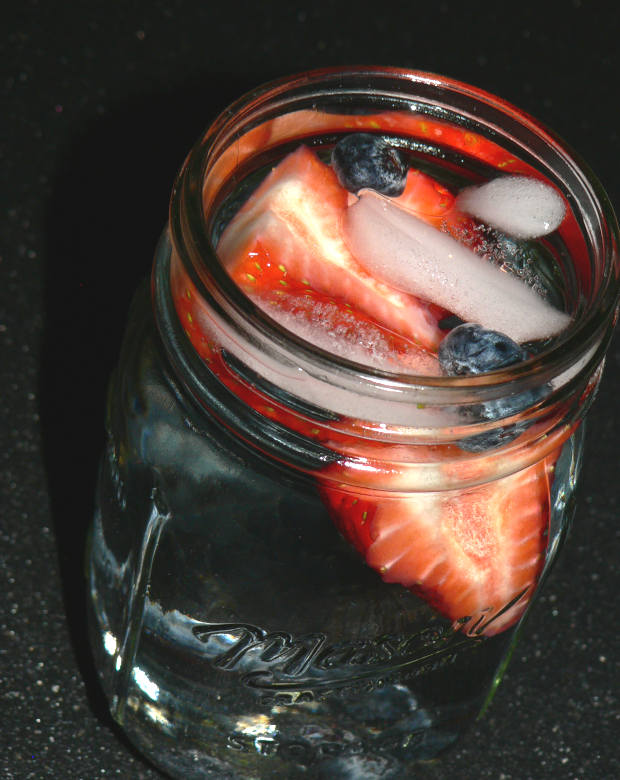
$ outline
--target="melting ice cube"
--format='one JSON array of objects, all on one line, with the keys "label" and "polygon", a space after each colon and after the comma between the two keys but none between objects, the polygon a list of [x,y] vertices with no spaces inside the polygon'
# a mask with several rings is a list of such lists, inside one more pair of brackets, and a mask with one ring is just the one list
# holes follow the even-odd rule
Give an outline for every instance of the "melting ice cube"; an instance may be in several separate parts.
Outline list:
[{"label": "melting ice cube", "polygon": [[350,311],[343,305],[325,298],[318,302],[311,296],[306,297],[298,296],[291,300],[288,312],[284,300],[286,295],[283,291],[283,297],[271,299],[253,295],[253,300],[281,325],[301,338],[330,353],[364,365],[368,365],[382,370],[432,376],[441,373],[436,357],[411,344],[406,348],[394,344],[395,336],[391,341],[389,331]]},{"label": "melting ice cube", "polygon": [[552,307],[519,279],[507,274],[452,238],[400,208],[389,199],[371,191],[363,191],[357,203],[348,208],[345,220],[345,232],[351,250],[361,264],[374,276],[402,290],[442,306],[465,320],[502,332],[519,342],[545,338],[562,330],[569,323],[569,316]]},{"label": "melting ice cube", "polygon": [[508,176],[495,179],[480,186],[468,187],[460,193],[457,199],[457,208],[474,216],[485,223],[518,238],[534,238],[548,234],[559,227],[565,215],[565,205],[560,195],[550,186],[537,179],[523,176]]}]

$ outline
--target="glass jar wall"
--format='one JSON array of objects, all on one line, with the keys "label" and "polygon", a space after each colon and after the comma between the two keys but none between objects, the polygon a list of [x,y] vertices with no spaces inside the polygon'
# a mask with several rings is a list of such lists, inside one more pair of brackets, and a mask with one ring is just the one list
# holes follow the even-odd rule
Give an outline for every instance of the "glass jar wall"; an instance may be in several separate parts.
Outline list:
[{"label": "glass jar wall", "polygon": [[[532,119],[491,95],[440,77],[388,69],[315,72],[269,85],[242,99],[216,121],[188,157],[173,192],[170,223],[156,253],[150,294],[146,286],[136,295],[119,364],[111,385],[107,415],[108,447],[103,459],[89,557],[93,646],[113,715],[142,752],[172,775],[182,777],[401,777],[413,761],[434,758],[454,742],[489,701],[525,618],[561,544],[572,516],[583,440],[583,418],[595,394],[612,325],[618,278],[615,221],[598,183],[562,144]],[[288,332],[237,288],[213,249],[230,218],[277,161],[303,143],[324,158],[340,137],[354,129],[381,132],[420,163],[461,183],[513,172],[544,178],[562,193],[569,209],[561,227],[538,255],[550,296],[572,319],[561,335],[536,345],[529,360],[487,375],[472,377],[421,376],[390,372],[339,357]],[[523,573],[477,602],[455,600],[498,565],[464,569],[444,562],[441,576],[426,571],[412,582],[394,565],[380,566],[375,551],[403,533],[402,516],[417,529],[411,555],[420,559],[421,535],[444,529],[432,544],[446,553],[446,527],[463,547],[478,522],[471,557],[504,561],[528,548]],[[517,397],[531,399],[491,421],[483,412],[486,405]],[[448,598],[446,581],[457,580]]]}]

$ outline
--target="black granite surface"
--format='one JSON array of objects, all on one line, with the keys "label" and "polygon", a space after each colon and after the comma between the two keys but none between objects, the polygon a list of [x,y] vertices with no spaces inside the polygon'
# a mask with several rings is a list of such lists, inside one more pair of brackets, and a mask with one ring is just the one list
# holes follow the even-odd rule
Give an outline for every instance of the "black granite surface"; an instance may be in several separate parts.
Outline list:
[{"label": "black granite surface", "polygon": [[[115,360],[129,297],[146,270],[166,213],[171,182],[190,145],[217,112],[243,91],[268,78],[319,65],[363,62],[415,66],[473,82],[527,109],[555,129],[587,159],[620,209],[620,67],[618,6],[602,2],[460,3],[253,3],[170,0],[63,3],[23,0],[3,12],[0,28],[2,164],[0,278],[0,714],[0,776],[7,778],[159,778],[131,749],[111,724],[96,685],[85,639],[82,549],[91,511],[95,466],[101,442],[105,381]],[[617,621],[620,609],[619,434],[620,341],[616,338],[589,428],[589,444],[576,524],[567,548],[533,614],[490,713],[449,757],[420,775],[431,778],[558,779],[620,778],[620,646]]]}]

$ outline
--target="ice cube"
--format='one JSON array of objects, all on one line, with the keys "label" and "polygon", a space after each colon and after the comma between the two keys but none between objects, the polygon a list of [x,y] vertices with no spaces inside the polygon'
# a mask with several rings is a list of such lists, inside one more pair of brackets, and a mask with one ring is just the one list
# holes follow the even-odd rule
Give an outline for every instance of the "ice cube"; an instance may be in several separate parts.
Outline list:
[{"label": "ice cube", "polygon": [[386,371],[431,376],[440,374],[437,358],[412,344],[406,350],[399,341],[399,347],[395,346],[395,336],[391,341],[389,331],[374,324],[368,319],[348,310],[346,306],[324,298],[318,302],[314,297],[295,296],[287,305],[284,299],[287,294],[282,291],[282,295],[272,297],[252,296],[255,303],[282,326],[304,340],[334,355],[365,365]]},{"label": "ice cube", "polygon": [[519,279],[507,274],[452,238],[405,211],[388,198],[371,191],[363,191],[357,203],[348,208],[345,220],[345,233],[351,251],[369,273],[397,288],[442,306],[465,320],[502,332],[518,342],[547,338],[565,328],[569,321],[569,316],[548,304]]},{"label": "ice cube", "polygon": [[518,238],[535,238],[551,233],[560,226],[565,214],[565,207],[563,199],[552,187],[537,179],[524,176],[508,176],[495,179],[479,186],[468,187],[460,193],[457,199],[457,208],[475,217],[485,223]]}]

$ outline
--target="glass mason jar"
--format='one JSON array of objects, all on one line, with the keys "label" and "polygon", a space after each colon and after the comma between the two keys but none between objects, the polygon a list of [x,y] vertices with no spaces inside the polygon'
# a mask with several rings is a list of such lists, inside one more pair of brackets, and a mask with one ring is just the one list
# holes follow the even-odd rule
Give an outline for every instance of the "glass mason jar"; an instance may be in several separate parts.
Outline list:
[{"label": "glass mason jar", "polygon": [[[170,221],[156,251],[150,291],[146,284],[136,295],[107,410],[108,445],[102,462],[89,556],[92,642],[100,675],[114,717],[141,751],[169,774],[185,778],[403,777],[411,762],[435,757],[452,744],[487,704],[502,675],[521,626],[566,534],[572,515],[582,449],[584,416],[594,397],[612,330],[618,293],[617,225],[604,192],[592,174],[559,139],[529,116],[492,95],[446,78],[389,68],[320,70],[272,83],[242,98],[222,114],[192,150],[180,173],[171,198]],[[528,361],[474,377],[420,376],[383,370],[337,356],[289,332],[246,296],[219,262],[214,246],[227,222],[274,164],[302,142],[326,160],[337,139],[354,130],[379,133],[450,188],[515,172],[540,178],[562,194],[567,211],[559,230],[512,253],[526,260],[519,272],[572,318],[560,335],[532,345]],[[428,536],[440,530],[434,555],[448,555],[440,576],[427,571],[411,582],[391,567],[373,565],[373,551],[390,536],[394,516],[414,518],[423,535],[394,536],[405,561],[428,553]],[[492,583],[493,595],[469,599],[464,591],[502,567],[510,570],[510,583]],[[460,577],[467,557],[480,563],[467,585],[455,583],[461,603],[445,595],[445,578]],[[441,548],[448,537],[461,549],[456,553]]]}]

